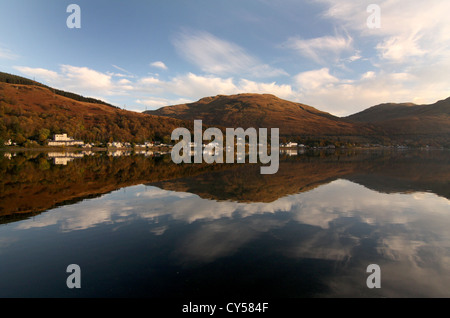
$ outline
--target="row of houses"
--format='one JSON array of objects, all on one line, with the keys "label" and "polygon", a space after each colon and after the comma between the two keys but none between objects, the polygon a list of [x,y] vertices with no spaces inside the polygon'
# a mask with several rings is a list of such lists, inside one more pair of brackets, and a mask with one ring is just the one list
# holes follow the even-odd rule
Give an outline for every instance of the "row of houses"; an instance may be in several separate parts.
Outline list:
[{"label": "row of houses", "polygon": [[[137,148],[143,148],[162,147],[172,147],[172,145],[162,143],[157,141],[153,142],[148,141],[143,144],[135,144],[134,147]],[[127,142],[110,142],[107,144],[108,148],[117,148],[121,149],[132,148],[133,146],[131,143]]]},{"label": "row of houses", "polygon": [[[48,146],[66,147],[73,146],[80,146],[84,148],[91,148],[95,145],[92,143],[86,143],[81,140],[76,140],[66,134],[55,134],[53,140],[48,140],[47,142]],[[148,141],[142,144],[138,144],[134,145],[135,148],[141,148],[164,147],[172,147],[172,145],[166,144],[156,141],[154,142]],[[133,146],[130,142],[119,142],[116,141],[107,143],[107,148],[114,148],[123,149],[132,148]],[[280,143],[280,148],[305,148],[305,145],[290,141],[286,143]],[[237,138],[236,146],[249,145],[243,138]],[[206,145],[202,144],[202,148],[208,147],[214,147],[219,148],[219,142],[213,142]],[[10,140],[4,143],[5,146],[17,145]],[[190,142],[188,146],[196,148],[196,142]],[[259,147],[263,144],[258,144]]]},{"label": "row of houses", "polygon": [[285,143],[280,143],[280,147],[285,148],[295,148],[300,147],[298,148],[303,148],[306,146],[303,144],[299,144],[295,142],[289,142]]},{"label": "row of houses", "polygon": [[[86,143],[80,140],[75,140],[71,137],[67,136],[67,134],[55,134],[53,140],[48,140],[48,146],[81,146],[86,148],[90,148],[95,145],[92,143]],[[132,148],[132,144],[129,142],[120,142],[114,141],[116,142],[110,142],[106,145],[111,148]],[[165,147],[163,146],[169,147],[170,145],[163,144],[159,142],[146,142],[143,144],[138,144],[134,146],[140,148],[148,148],[158,146]]]},{"label": "row of houses", "polygon": [[49,140],[48,142],[48,146],[84,146],[84,141],[79,140],[75,140],[72,138],[67,136],[67,134],[55,134],[53,140]]}]

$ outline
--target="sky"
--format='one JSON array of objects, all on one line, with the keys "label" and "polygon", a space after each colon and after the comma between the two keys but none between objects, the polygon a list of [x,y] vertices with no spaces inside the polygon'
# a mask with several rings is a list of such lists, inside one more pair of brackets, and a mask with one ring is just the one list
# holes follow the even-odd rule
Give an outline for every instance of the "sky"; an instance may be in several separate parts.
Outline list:
[{"label": "sky", "polygon": [[[337,116],[346,116],[384,102],[413,102],[419,104],[433,103],[450,96],[450,0],[276,0],[154,0],[16,0],[12,1],[0,0],[0,71],[27,77],[56,88],[104,100],[127,110],[140,111],[156,109],[164,106],[196,101],[206,96],[225,95],[241,93],[269,93],[288,100],[307,104]],[[78,18],[74,19],[76,11],[67,9],[73,3],[80,8]],[[74,22],[79,22],[79,28],[70,28]]]}]

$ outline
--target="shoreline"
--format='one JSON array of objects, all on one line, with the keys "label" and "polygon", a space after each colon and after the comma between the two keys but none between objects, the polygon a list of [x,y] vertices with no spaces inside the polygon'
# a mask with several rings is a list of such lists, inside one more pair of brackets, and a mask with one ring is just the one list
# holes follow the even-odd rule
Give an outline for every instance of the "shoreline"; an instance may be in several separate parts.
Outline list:
[{"label": "shoreline", "polygon": [[[87,151],[96,152],[119,151],[130,151],[130,152],[147,150],[145,151],[160,151],[170,149],[170,147],[162,147],[138,148],[126,148],[104,147],[81,148],[75,147],[44,147],[46,146],[38,147],[27,148],[25,147],[8,146],[0,148],[0,153],[7,152],[28,152],[26,151],[35,152],[78,152]],[[409,147],[403,148],[394,146],[364,147],[358,146],[360,147],[341,147],[332,148],[322,147],[279,147],[280,150],[303,150],[307,151],[322,150],[381,150],[379,149],[388,150],[397,150],[401,151],[406,150],[448,150],[447,148],[429,147]]]},{"label": "shoreline", "polygon": [[127,148],[105,147],[79,148],[77,147],[44,147],[46,146],[38,147],[33,147],[29,148],[23,147],[11,147],[5,146],[7,147],[0,148],[0,152],[24,152],[28,151],[35,152],[78,152],[87,151],[96,152],[119,151],[131,151],[129,152],[147,150],[147,151],[156,150],[165,150],[170,148],[168,147],[160,147],[142,148],[136,147],[138,148]]}]

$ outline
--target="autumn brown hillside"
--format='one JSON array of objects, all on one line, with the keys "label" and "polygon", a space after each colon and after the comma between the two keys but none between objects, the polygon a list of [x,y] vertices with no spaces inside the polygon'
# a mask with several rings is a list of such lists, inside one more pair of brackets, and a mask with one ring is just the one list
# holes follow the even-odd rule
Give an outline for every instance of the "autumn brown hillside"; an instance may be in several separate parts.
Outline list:
[{"label": "autumn brown hillside", "polygon": [[369,135],[373,131],[367,126],[345,121],[328,113],[320,111],[310,106],[281,99],[271,94],[239,94],[235,95],[207,97],[193,103],[164,107],[154,111],[149,111],[145,113],[187,120],[203,119],[204,124],[230,127],[280,128],[280,135],[297,136],[340,136]]},{"label": "autumn brown hillside", "polygon": [[185,127],[190,124],[176,119],[123,110],[106,104],[82,102],[56,94],[50,88],[32,85],[9,84],[0,82],[0,142],[11,139],[19,144],[32,140],[42,142],[56,133],[67,133],[74,138],[86,141],[96,141],[107,142],[112,140],[117,141],[142,142],[146,140],[170,140],[171,131],[178,127]]},{"label": "autumn brown hillside", "polygon": [[337,117],[307,105],[284,100],[269,94],[240,94],[227,96],[221,95],[205,98],[193,103],[170,106],[164,107],[154,111],[147,111],[148,114],[158,115],[187,120],[202,119],[204,124],[231,127],[279,128],[281,135],[298,141],[305,142],[309,140],[328,140],[334,143],[349,142],[391,145],[423,146],[450,147],[450,98],[431,105],[397,104],[392,103],[375,106],[356,114],[343,118]]}]

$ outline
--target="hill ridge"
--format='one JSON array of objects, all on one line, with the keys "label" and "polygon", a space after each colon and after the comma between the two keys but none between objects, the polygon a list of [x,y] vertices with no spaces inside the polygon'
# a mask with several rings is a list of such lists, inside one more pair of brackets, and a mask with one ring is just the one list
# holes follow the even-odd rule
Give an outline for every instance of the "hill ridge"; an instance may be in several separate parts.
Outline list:
[{"label": "hill ridge", "polygon": [[48,87],[36,85],[14,84],[0,82],[0,148],[8,140],[23,146],[31,146],[45,145],[46,140],[59,133],[67,133],[70,137],[87,142],[97,142],[105,144],[110,141],[123,141],[139,143],[146,141],[155,140],[169,143],[171,132],[177,127],[190,127],[188,122],[171,118],[162,117],[125,110],[102,103],[94,103],[83,101],[78,101],[68,97],[56,94]]}]

